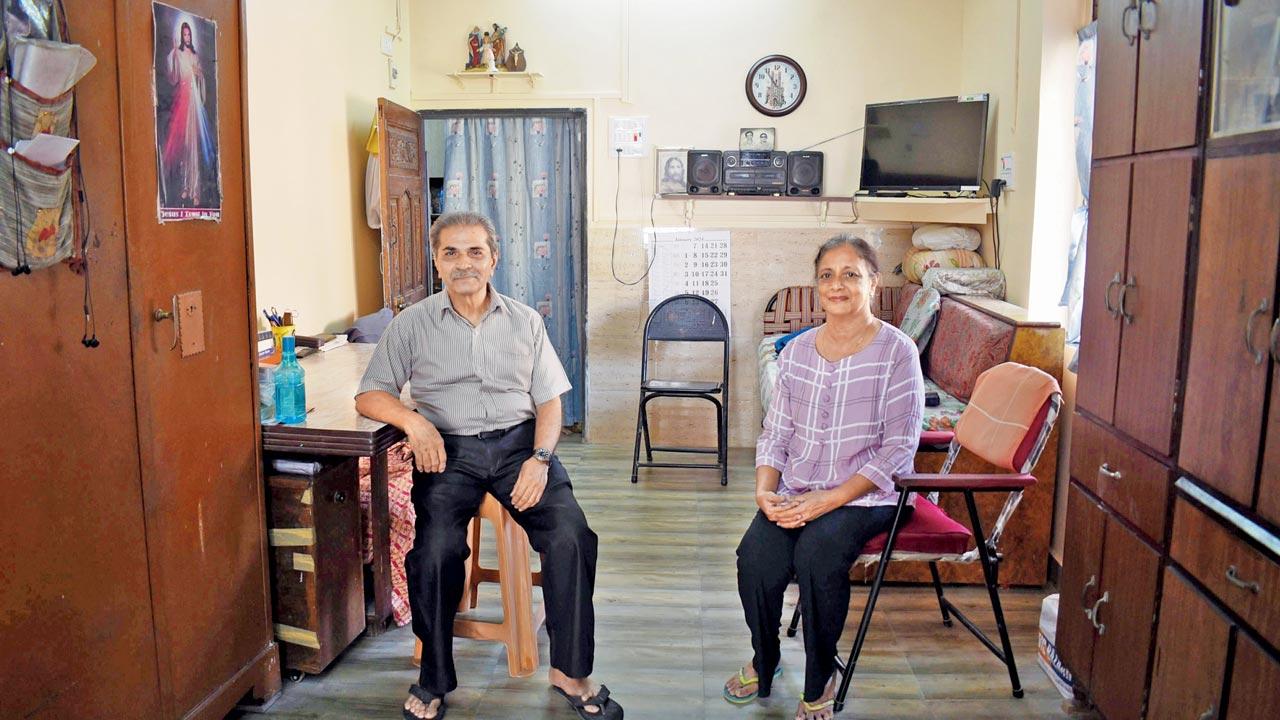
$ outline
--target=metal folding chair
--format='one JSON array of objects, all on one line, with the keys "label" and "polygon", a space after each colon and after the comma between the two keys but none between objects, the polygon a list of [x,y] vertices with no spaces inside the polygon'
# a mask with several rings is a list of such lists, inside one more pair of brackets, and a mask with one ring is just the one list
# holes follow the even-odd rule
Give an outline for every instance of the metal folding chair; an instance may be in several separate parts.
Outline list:
[{"label": "metal folding chair", "polygon": [[[680,294],[663,300],[650,314],[646,323],[643,339],[641,384],[631,478],[632,483],[638,483],[638,467],[684,468],[719,468],[721,485],[727,485],[728,472],[727,455],[727,412],[729,396],[729,329],[724,315],[714,303],[698,295]],[[713,448],[678,446],[655,446],[651,444],[647,413],[647,404],[658,397],[693,398],[707,400],[715,406],[717,427],[717,446]],[[649,377],[649,356],[651,341],[668,342],[719,342],[722,346],[722,372],[720,381],[702,381],[653,379]],[[695,463],[653,462],[653,451],[663,452],[716,454],[717,463]],[[646,461],[640,462],[640,448],[643,441]]]},{"label": "metal folding chair", "polygon": [[[954,616],[1007,667],[1013,697],[1022,698],[1023,694],[999,596],[998,583],[1000,556],[997,546],[1008,521],[1022,499],[1022,492],[1037,481],[1029,472],[1035,466],[1047,442],[1061,406],[1061,394],[1057,382],[1044,371],[1015,363],[1003,363],[983,373],[957,426],[941,473],[904,475],[893,478],[900,495],[890,530],[874,538],[865,546],[855,564],[879,563],[848,660],[837,657],[837,667],[842,676],[836,697],[835,710],[843,709],[856,664],[861,653],[888,564],[894,561],[928,561],[944,627],[951,627]],[[937,568],[938,562],[969,563],[980,562],[999,636],[998,646],[945,596]],[[989,537],[984,534],[975,499],[977,492],[1009,492]],[[1010,473],[950,474],[951,468],[963,447]],[[949,517],[936,503],[940,492],[960,492],[964,496],[972,531]],[[801,616],[797,606],[786,635],[794,636]],[[1046,397],[1037,405],[1016,402],[1020,394],[1022,399]],[[918,494],[913,513],[905,512],[912,493]]]}]

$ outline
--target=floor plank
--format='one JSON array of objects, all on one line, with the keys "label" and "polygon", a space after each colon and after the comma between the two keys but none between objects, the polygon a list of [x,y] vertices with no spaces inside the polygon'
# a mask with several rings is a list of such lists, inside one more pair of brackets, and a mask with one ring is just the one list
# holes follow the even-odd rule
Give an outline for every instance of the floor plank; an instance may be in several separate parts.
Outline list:
[{"label": "floor plank", "polygon": [[[720,698],[723,681],[750,657],[750,645],[735,584],[734,551],[754,512],[752,454],[743,448],[732,451],[730,486],[722,488],[714,471],[643,469],[639,485],[629,484],[630,448],[565,442],[558,453],[569,470],[578,497],[601,541],[596,591],[597,631],[596,678],[606,683],[632,719],[669,718],[744,720],[792,717],[803,684],[804,658],[801,638],[783,638],[783,674],[769,703],[734,707]],[[883,591],[842,718],[1068,718],[1065,703],[1036,664],[1036,633],[1042,591],[1010,590],[1002,594],[1026,697],[1012,699],[1004,667],[961,627],[943,628],[931,588],[891,587]],[[362,637],[323,674],[290,684],[268,708],[239,708],[231,718],[398,718],[407,687],[417,676],[411,662],[413,635],[407,626],[374,638]],[[461,687],[449,696],[449,720],[574,718],[564,701],[546,689],[547,637],[540,632],[541,668],[533,678],[515,679],[508,677],[504,649],[495,643],[458,638],[454,649]],[[954,588],[947,595],[985,628],[994,631],[984,589]],[[867,594],[856,587],[841,647],[847,652]],[[500,616],[496,587],[482,587],[479,615]],[[482,539],[482,560],[492,565],[492,539]],[[794,605],[795,586],[788,592],[787,613]]]}]

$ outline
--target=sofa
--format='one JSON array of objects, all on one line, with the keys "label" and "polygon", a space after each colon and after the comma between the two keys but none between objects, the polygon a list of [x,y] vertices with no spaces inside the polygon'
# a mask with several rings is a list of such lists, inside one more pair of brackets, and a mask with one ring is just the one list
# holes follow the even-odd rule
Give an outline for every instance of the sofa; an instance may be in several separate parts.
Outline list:
[{"label": "sofa", "polygon": [[[986,297],[943,295],[932,335],[920,358],[928,390],[939,392],[940,406],[927,408],[922,433],[949,430],[963,411],[979,374],[995,365],[1009,360],[1043,369],[1061,383],[1065,332],[1057,321],[1032,318],[1024,308]],[[1038,587],[1046,582],[1057,470],[1059,429],[1055,428],[1033,473],[1039,481],[1024,493],[1022,503],[1009,521],[1000,544],[1004,559],[1001,565],[1001,583]],[[761,399],[766,411],[776,377],[775,340],[783,334],[819,325],[825,320],[811,286],[794,286],[781,289],[768,302],[763,317],[763,337],[759,349]],[[882,287],[875,312],[885,321],[901,326],[903,313],[920,286],[908,283],[900,287]],[[946,458],[946,447],[923,443],[915,458],[917,472],[937,472]],[[977,565],[945,564],[939,567],[944,582],[982,583],[981,570]],[[922,563],[894,563],[887,572],[888,580],[929,582],[928,566]],[[978,496],[979,508],[985,528],[992,528],[1005,499],[1003,495]],[[976,473],[999,471],[967,452],[962,452],[951,472]],[[944,494],[939,503],[953,519],[968,525],[962,495]],[[875,567],[854,566],[854,580],[869,581]]]}]

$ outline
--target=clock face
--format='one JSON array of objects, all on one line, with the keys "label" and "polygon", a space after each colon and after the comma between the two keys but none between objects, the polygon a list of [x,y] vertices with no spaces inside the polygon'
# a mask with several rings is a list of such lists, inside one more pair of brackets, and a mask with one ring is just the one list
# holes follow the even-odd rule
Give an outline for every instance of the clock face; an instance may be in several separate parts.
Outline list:
[{"label": "clock face", "polygon": [[806,79],[803,71],[795,61],[785,56],[773,55],[762,59],[755,64],[748,73],[746,90],[749,102],[761,113],[772,116],[786,115],[796,109],[804,99],[807,87]]}]

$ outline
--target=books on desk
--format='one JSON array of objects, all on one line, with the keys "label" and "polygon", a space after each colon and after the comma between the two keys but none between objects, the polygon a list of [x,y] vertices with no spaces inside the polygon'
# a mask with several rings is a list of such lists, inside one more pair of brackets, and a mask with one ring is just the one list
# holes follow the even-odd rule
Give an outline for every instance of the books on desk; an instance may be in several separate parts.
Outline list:
[{"label": "books on desk", "polygon": [[315,336],[299,335],[295,335],[295,343],[297,347],[315,348],[322,352],[331,350],[338,347],[348,344],[348,339],[346,334],[337,334],[323,333]]}]

